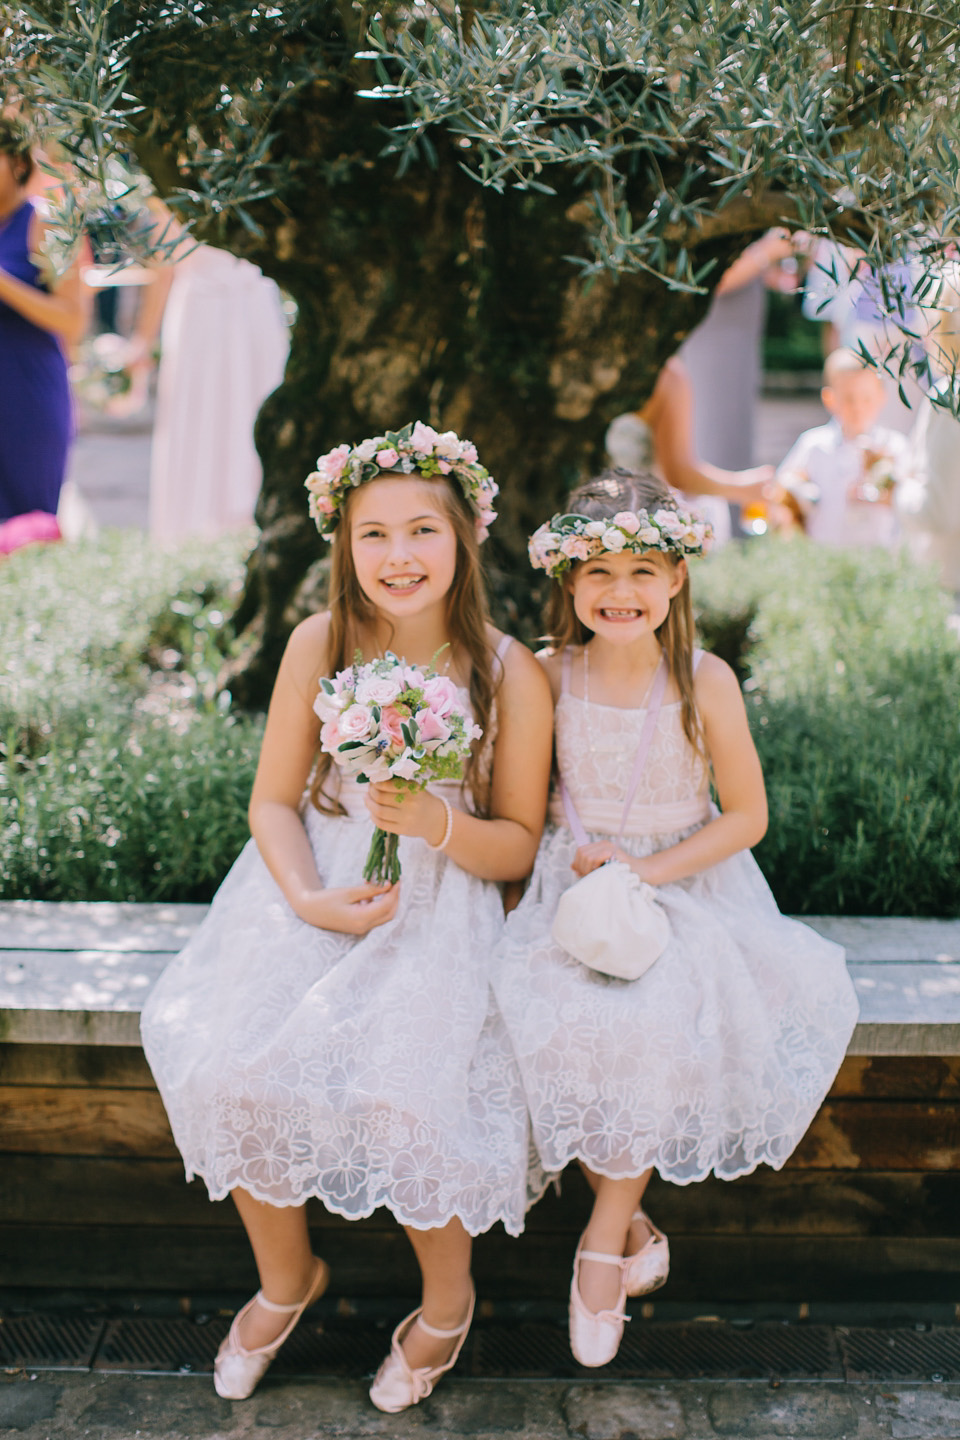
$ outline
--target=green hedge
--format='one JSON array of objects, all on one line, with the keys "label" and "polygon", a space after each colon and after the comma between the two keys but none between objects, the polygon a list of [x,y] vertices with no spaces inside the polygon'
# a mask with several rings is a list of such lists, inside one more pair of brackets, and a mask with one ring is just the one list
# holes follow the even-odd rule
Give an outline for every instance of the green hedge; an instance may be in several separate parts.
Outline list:
[{"label": "green hedge", "polygon": [[228,646],[223,619],[243,570],[239,544],[188,547],[175,554],[159,551],[138,535],[124,534],[76,547],[53,547],[17,553],[0,569],[0,646],[5,660],[0,692],[0,894],[5,898],[109,900],[206,900],[213,892],[248,835],[245,813],[262,731],[261,720],[235,716],[215,694],[214,678]]},{"label": "green hedge", "polygon": [[783,909],[795,913],[960,915],[960,651],[956,630],[948,626],[948,605],[932,578],[899,555],[826,551],[800,539],[788,544],[775,540],[727,550],[702,566],[695,579],[701,629],[707,642],[735,664],[743,679],[750,718],[764,770],[770,804],[770,831],[755,853]]},{"label": "green hedge", "polygon": [[[243,566],[237,543],[163,553],[129,533],[94,544],[23,552],[0,568],[0,893],[5,898],[207,900],[247,837],[245,812],[262,728],[259,718],[235,715],[214,690],[214,676],[229,645],[223,620]],[[742,679],[770,796],[771,824],[756,854],[783,909],[796,913],[960,915],[960,652],[943,597],[930,579],[900,556],[848,554],[773,540],[729,548],[694,569],[694,588],[704,642],[735,664]]]}]

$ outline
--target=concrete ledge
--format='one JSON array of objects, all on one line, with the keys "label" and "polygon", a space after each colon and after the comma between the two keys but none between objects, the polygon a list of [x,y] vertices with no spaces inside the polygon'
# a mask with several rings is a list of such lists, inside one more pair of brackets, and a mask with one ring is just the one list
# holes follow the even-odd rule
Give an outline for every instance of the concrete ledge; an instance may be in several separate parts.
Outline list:
[{"label": "concrete ledge", "polygon": [[[207,905],[0,902],[0,1041],[29,1044],[139,1045],[139,1010],[163,968],[188,940],[207,913]],[[851,1055],[960,1055],[960,920],[836,917],[803,917],[815,930],[845,947],[849,969],[860,999],[861,1017],[848,1050]]]}]

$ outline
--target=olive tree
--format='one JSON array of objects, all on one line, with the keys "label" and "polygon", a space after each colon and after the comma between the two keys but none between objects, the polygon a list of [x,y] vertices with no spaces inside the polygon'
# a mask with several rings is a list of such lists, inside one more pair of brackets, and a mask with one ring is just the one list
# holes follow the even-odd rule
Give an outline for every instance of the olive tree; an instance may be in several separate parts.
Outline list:
[{"label": "olive tree", "polygon": [[[240,704],[265,699],[288,631],[322,578],[322,545],[307,517],[302,482],[320,452],[418,417],[470,437],[502,487],[501,517],[486,550],[499,616],[522,623],[535,601],[523,556],[525,536],[600,453],[608,419],[647,397],[661,366],[704,313],[716,278],[746,242],[773,224],[856,242],[878,272],[909,253],[919,299],[932,296],[942,247],[957,230],[960,0],[893,0],[885,5],[824,0],[477,0],[370,4],[355,0],[34,0],[30,8],[2,0],[5,87],[60,139],[77,177],[59,220],[68,239],[97,211],[115,156],[130,157],[197,235],[252,260],[290,292],[299,309],[285,382],[265,403],[255,432],[266,475],[257,513],[260,532],[235,622],[248,643],[228,682]],[[916,361],[906,346],[891,349],[890,369]],[[888,293],[895,317],[903,297]]]}]

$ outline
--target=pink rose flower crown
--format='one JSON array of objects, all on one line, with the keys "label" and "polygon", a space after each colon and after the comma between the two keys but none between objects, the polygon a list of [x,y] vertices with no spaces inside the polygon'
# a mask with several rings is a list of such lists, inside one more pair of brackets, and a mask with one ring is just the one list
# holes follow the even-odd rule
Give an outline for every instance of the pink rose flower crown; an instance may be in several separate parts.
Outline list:
[{"label": "pink rose flower crown", "polygon": [[475,446],[450,431],[441,433],[418,421],[409,423],[401,429],[370,438],[353,447],[343,444],[318,458],[316,470],[306,478],[305,485],[309,493],[309,510],[321,535],[330,541],[339,523],[344,499],[350,489],[371,481],[387,471],[421,475],[426,478],[441,474],[454,477],[475,514],[479,541],[485,539],[496,514],[493,503],[500,489],[487,470],[479,463]]},{"label": "pink rose flower crown", "polygon": [[610,519],[595,519],[579,514],[559,514],[538,528],[529,541],[528,551],[532,568],[545,570],[552,578],[560,578],[574,563],[593,559],[604,553],[659,551],[678,557],[696,556],[704,553],[713,534],[710,524],[688,510],[663,506],[651,514],[645,510],[619,512]]}]

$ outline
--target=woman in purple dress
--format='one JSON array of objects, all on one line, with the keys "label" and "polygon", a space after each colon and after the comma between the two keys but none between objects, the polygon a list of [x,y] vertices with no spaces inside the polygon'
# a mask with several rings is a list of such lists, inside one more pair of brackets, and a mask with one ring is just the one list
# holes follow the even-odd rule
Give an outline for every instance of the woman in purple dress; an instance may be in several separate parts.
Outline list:
[{"label": "woman in purple dress", "polygon": [[34,167],[27,130],[18,119],[0,115],[0,522],[35,511],[55,516],[72,432],[72,413],[64,345],[80,338],[85,322],[78,266],[74,265],[56,281],[45,276],[40,250],[45,227],[26,191]]}]

